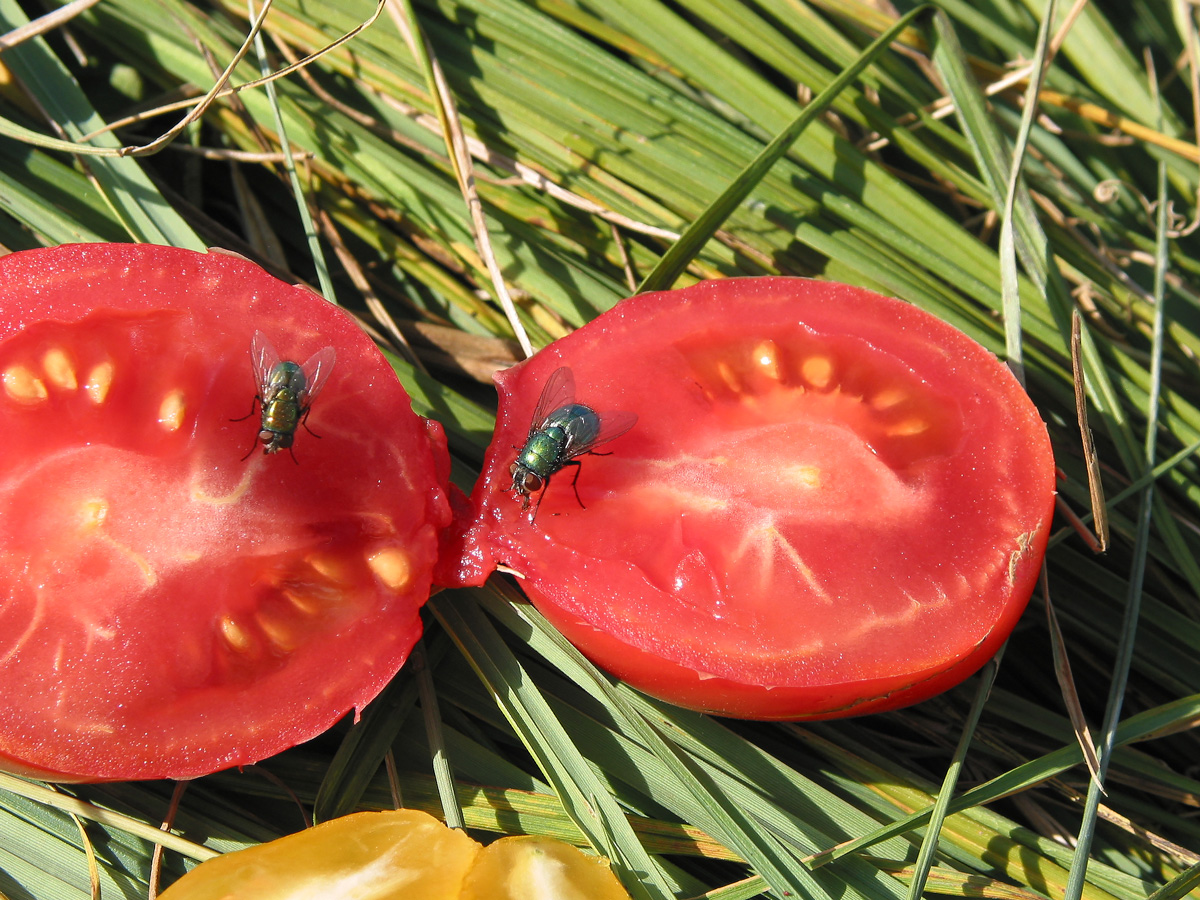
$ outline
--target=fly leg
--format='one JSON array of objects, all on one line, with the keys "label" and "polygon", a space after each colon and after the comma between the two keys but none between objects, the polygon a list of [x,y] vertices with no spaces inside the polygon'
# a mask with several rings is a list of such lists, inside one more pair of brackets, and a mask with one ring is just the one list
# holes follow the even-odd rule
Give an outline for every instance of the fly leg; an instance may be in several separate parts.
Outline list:
[{"label": "fly leg", "polygon": [[[251,411],[245,416],[234,419],[230,419],[231,422],[239,422],[251,417],[255,414],[259,400],[259,396],[257,394],[253,397]],[[256,435],[254,442],[248,452],[239,460],[243,462],[251,456],[260,443],[260,437]]]},{"label": "fly leg", "polygon": [[[577,489],[577,484],[582,468],[581,460],[573,459],[564,463],[564,467],[568,465],[575,466],[576,470],[575,476],[573,480],[573,488],[580,507],[586,510],[586,506],[582,502]],[[612,451],[606,452],[600,452],[589,450],[584,455],[605,456],[612,455]]]},{"label": "fly leg", "polygon": [[[562,464],[562,468],[568,466],[572,466],[576,467],[576,472],[572,483],[576,498],[581,508],[586,509],[579,496],[577,488],[577,483],[579,475],[581,471],[581,463],[577,460],[569,460]],[[550,479],[547,477],[539,494],[529,521],[533,524],[545,493],[548,489]],[[528,496],[523,500],[523,510],[528,500]]]},{"label": "fly leg", "polygon": [[[580,508],[584,509],[588,508],[583,504],[578,492],[577,483],[582,470],[582,464],[580,460],[576,459],[572,459],[563,463],[563,467],[570,466],[576,467],[575,475],[572,484],[575,495]],[[598,452],[588,450],[585,455],[605,456],[612,455],[612,451],[606,452]]]},{"label": "fly leg", "polygon": [[307,425],[307,419],[311,407],[306,407],[300,420],[300,424],[304,427],[307,432],[314,437],[320,439],[321,436],[312,431]]},{"label": "fly leg", "polygon": [[[582,464],[579,460],[573,459],[564,463],[564,469],[567,465],[576,467],[575,475],[572,484],[573,488],[578,504],[583,510],[587,507],[583,504],[577,489],[577,482],[582,470]],[[608,455],[606,454],[596,454],[599,455]]]},{"label": "fly leg", "polygon": [[228,421],[235,422],[239,422],[251,417],[255,414],[259,400],[259,396],[257,394],[253,396],[251,410],[246,416],[236,418],[232,418]]}]

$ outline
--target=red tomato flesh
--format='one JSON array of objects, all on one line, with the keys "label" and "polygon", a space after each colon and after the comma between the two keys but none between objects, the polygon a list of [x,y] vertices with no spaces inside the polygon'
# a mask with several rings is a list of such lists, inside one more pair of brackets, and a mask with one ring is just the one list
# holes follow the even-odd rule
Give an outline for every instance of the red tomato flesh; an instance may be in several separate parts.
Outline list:
[{"label": "red tomato flesh", "polygon": [[[450,515],[445,490],[448,460],[441,428],[416,416],[387,362],[350,316],[306,289],[284,284],[241,257],[141,245],[76,245],[13,254],[0,259],[0,431],[0,685],[0,768],[57,780],[185,778],[260,759],[318,734],[348,710],[364,706],[401,666],[422,629],[417,611],[427,598],[438,535]],[[265,455],[258,441],[262,411],[247,417],[259,388],[251,367],[250,344],[260,329],[286,360],[304,361],[324,346],[334,346],[337,360],[291,450]]]},{"label": "red tomato flesh", "polygon": [[[924,699],[961,681],[993,655],[1010,632],[1032,592],[1046,543],[1054,493],[1054,464],[1046,430],[1030,400],[1004,365],[963,333],[909,304],[845,285],[788,278],[751,278],[703,283],[684,290],[637,296],[498,377],[500,417],[467,520],[458,524],[459,555],[444,558],[440,581],[478,585],[498,562],[515,570],[536,606],[597,664],[654,696],[700,710],[748,718],[787,719],[842,716],[889,709]],[[543,383],[564,364],[574,371],[577,401],[601,414],[628,410],[639,417],[632,429],[557,474],[523,513],[508,469],[526,440]]]}]

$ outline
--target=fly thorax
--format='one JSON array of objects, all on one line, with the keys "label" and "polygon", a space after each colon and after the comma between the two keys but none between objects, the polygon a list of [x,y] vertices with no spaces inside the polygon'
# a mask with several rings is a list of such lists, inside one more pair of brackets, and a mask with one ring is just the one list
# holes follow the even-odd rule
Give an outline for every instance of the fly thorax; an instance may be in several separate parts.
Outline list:
[{"label": "fly thorax", "polygon": [[531,436],[517,461],[520,465],[544,479],[559,467],[559,460],[565,440],[565,432],[559,426],[549,426]]},{"label": "fly thorax", "polygon": [[291,361],[280,361],[272,370],[270,378],[270,385],[280,390],[290,391],[295,398],[305,389],[306,379],[303,371],[299,364]]}]

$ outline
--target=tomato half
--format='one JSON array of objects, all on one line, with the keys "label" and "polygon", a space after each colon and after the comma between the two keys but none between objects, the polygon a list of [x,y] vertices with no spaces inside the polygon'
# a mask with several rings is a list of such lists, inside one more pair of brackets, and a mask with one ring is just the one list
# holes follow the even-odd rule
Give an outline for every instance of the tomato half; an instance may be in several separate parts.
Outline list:
[{"label": "tomato half", "polygon": [[263,844],[213,858],[196,867],[161,895],[164,900],[309,900],[316,897],[367,900],[458,900],[463,880],[479,855],[481,847],[462,831],[448,828],[429,814],[414,809],[354,813]]},{"label": "tomato half", "polygon": [[350,814],[273,841],[205,861],[161,894],[163,900],[310,900],[315,897],[360,900],[630,900],[606,860],[587,855],[570,844],[552,838],[527,836],[504,837],[483,848],[460,830],[450,829],[425,812],[404,809]]},{"label": "tomato half", "polygon": [[[0,769],[64,780],[189,777],[260,759],[316,735],[349,709],[364,706],[399,668],[422,630],[417,612],[427,597],[439,530],[448,520],[446,443],[440,427],[417,417],[390,366],[349,315],[306,289],[284,284],[241,257],[141,245],[92,244],[10,254],[0,265],[0,605]],[[250,352],[256,330],[299,365],[327,346],[337,357],[289,448],[267,455],[258,437],[264,419]]]},{"label": "tomato half", "polygon": [[[637,296],[498,377],[500,418],[466,521],[458,526],[459,564],[439,573],[446,584],[478,584],[498,562],[520,573],[524,589],[545,616],[599,665],[653,695],[691,708],[749,718],[831,717],[888,709],[924,699],[961,681],[993,655],[1013,627],[1031,594],[1047,538],[1054,493],[1054,465],[1046,430],[1030,400],[1003,364],[961,332],[913,306],[849,286],[791,278],[752,278],[702,283],[684,290]],[[613,421],[638,416],[634,427],[555,473],[523,510],[509,469],[526,442],[542,388],[563,365],[573,371],[576,402]]]}]

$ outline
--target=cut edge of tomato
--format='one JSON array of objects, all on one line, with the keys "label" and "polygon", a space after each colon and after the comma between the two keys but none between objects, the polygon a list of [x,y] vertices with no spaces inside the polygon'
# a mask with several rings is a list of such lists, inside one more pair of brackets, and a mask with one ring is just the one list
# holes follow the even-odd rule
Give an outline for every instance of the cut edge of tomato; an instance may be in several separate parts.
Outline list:
[{"label": "cut edge of tomato", "polygon": [[[825,720],[892,710],[925,700],[954,686],[979,670],[995,653],[1002,642],[984,638],[971,653],[949,668],[913,673],[903,678],[856,681],[835,685],[799,686],[754,684],[706,674],[627,643],[587,623],[565,615],[555,606],[543,600],[535,606],[574,646],[587,646],[587,657],[600,668],[651,696],[681,707],[708,714],[748,720],[773,721]],[[526,585],[526,593],[537,594]]]},{"label": "cut edge of tomato", "polygon": [[598,667],[650,696],[694,711],[741,719],[769,721],[811,721],[848,717],[893,710],[921,702],[954,687],[981,669],[1000,649],[1026,609],[1038,579],[1050,530],[1051,498],[1040,530],[1022,535],[1010,559],[1009,598],[986,634],[970,647],[957,652],[957,659],[948,666],[935,665],[916,671],[840,683],[767,685],[705,672],[630,643],[584,620],[564,609],[530,581],[521,579],[522,589],[545,618]]}]

